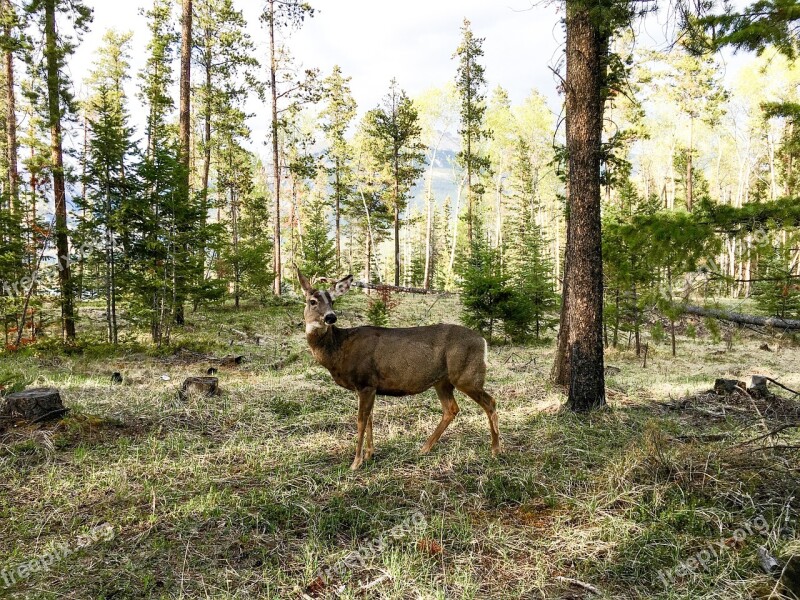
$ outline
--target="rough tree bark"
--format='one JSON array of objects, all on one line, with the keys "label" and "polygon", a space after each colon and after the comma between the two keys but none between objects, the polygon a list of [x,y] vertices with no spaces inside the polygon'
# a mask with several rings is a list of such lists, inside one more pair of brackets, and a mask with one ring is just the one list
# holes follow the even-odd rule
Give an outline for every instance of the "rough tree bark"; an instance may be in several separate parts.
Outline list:
[{"label": "rough tree bark", "polygon": [[55,208],[55,230],[61,301],[62,327],[62,335],[66,342],[73,342],[76,338],[74,313],[73,284],[69,261],[69,235],[68,231],[64,167],[63,160],[60,91],[59,61],[55,20],[56,0],[45,0],[45,55],[47,75],[48,116],[51,138],[51,150],[53,189]]},{"label": "rough tree bark", "polygon": [[566,342],[570,384],[567,406],[573,411],[587,411],[605,404],[602,326],[603,294],[600,207],[600,174],[605,58],[608,51],[608,37],[602,33],[596,16],[586,2],[568,0],[566,4],[566,111],[569,116],[566,133],[568,162],[569,231],[566,285],[568,304]]}]

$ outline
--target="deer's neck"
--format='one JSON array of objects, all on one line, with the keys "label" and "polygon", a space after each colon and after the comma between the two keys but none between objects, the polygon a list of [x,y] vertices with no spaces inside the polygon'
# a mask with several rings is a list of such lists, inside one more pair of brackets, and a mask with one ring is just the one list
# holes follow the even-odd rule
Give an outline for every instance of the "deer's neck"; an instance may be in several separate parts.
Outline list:
[{"label": "deer's neck", "polygon": [[341,343],[341,330],[332,325],[321,328],[314,329],[307,331],[306,338],[313,355],[319,364],[327,368],[332,364],[334,354],[338,349]]}]

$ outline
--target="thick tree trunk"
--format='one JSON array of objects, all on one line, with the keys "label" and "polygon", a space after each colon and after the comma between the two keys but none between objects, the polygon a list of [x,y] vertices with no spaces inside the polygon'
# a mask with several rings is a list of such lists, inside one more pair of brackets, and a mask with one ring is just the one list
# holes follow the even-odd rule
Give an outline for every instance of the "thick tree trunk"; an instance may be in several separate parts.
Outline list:
[{"label": "thick tree trunk", "polygon": [[569,302],[567,341],[569,361],[570,383],[568,407],[575,411],[587,411],[605,404],[602,326],[603,292],[600,208],[600,170],[605,56],[608,50],[608,39],[600,33],[596,18],[584,3],[568,0],[566,23],[566,111],[570,116],[567,126],[566,136],[569,165],[569,269],[566,283]]},{"label": "thick tree trunk", "polygon": [[45,0],[45,56],[47,72],[48,114],[51,137],[51,150],[53,189],[55,205],[55,224],[57,256],[61,299],[62,331],[64,341],[71,342],[76,338],[74,314],[73,283],[70,270],[69,257],[69,245],[64,168],[63,161],[60,97],[59,61],[55,20],[56,0]]},{"label": "thick tree trunk", "polygon": [[271,126],[273,162],[274,194],[275,206],[274,220],[273,265],[275,277],[273,291],[276,296],[281,296],[281,242],[280,219],[280,174],[278,128],[278,118],[276,76],[277,66],[274,25],[275,11],[275,0],[268,0],[267,17],[269,33],[270,51],[270,84],[272,105]]}]

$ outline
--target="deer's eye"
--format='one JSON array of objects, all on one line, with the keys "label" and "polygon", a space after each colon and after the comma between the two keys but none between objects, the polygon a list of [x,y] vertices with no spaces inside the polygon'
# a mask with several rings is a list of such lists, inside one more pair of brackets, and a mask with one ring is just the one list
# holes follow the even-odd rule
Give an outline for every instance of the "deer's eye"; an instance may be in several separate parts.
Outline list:
[{"label": "deer's eye", "polygon": [[317,301],[315,299],[311,299],[310,301],[310,305],[312,306],[316,306],[317,305]]}]

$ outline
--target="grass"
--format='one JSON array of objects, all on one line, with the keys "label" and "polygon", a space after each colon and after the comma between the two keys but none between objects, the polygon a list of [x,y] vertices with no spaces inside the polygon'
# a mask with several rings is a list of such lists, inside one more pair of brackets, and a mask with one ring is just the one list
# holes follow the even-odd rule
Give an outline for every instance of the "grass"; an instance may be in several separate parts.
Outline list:
[{"label": "grass", "polygon": [[[354,451],[355,397],[336,386],[305,348],[299,302],[284,305],[193,314],[175,342],[192,352],[153,352],[135,335],[118,351],[95,344],[68,355],[47,344],[2,358],[0,381],[58,386],[72,413],[59,424],[11,429],[0,440],[0,567],[8,573],[60,543],[75,551],[7,586],[0,577],[0,596],[42,598],[397,598],[768,598],[776,581],[760,569],[756,553],[759,544],[783,561],[800,552],[796,531],[800,493],[796,449],[770,446],[799,446],[798,429],[788,429],[771,439],[742,444],[765,433],[750,402],[693,401],[680,408],[679,399],[710,388],[716,377],[763,373],[800,389],[800,350],[788,340],[767,339],[775,353],[758,350],[766,338],[742,332],[731,349],[704,336],[679,338],[678,357],[671,357],[667,343],[650,347],[647,368],[628,350],[608,350],[607,363],[621,370],[607,379],[610,408],[584,417],[562,412],[563,392],[547,382],[554,346],[494,346],[490,352],[490,388],[498,403],[505,454],[492,460],[484,411],[460,395],[461,412],[429,456],[417,452],[440,418],[440,405],[432,391],[411,398],[379,398],[375,411],[376,456],[356,473],[348,469]],[[243,366],[219,369],[221,397],[178,400],[176,390],[185,376],[203,374],[210,364],[203,353],[246,355]],[[390,325],[454,321],[459,311],[456,298],[402,298]],[[798,401],[758,405],[768,427],[800,417]],[[340,309],[343,326],[362,323],[367,307],[363,294],[351,293]],[[79,537],[105,522],[113,526],[113,539],[97,539],[78,550]],[[717,550],[704,566],[675,573],[680,565],[714,546]],[[318,569],[348,563],[330,583],[317,579]],[[758,517],[768,525],[737,540],[736,531]],[[264,337],[259,346],[231,329]],[[125,384],[110,386],[113,371],[123,372]]]}]

